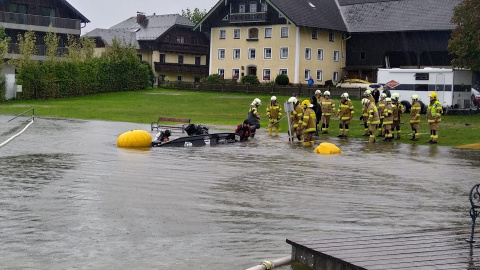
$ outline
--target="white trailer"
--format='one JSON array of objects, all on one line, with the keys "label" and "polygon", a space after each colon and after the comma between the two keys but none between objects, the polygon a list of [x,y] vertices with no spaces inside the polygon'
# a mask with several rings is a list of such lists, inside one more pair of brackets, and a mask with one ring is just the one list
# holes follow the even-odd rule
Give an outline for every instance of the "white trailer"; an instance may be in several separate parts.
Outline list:
[{"label": "white trailer", "polygon": [[444,107],[465,109],[471,107],[472,72],[470,70],[460,69],[429,68],[417,69],[404,69],[395,68],[391,69],[378,69],[377,80],[379,84],[396,85],[391,91],[400,93],[400,100],[411,103],[411,96],[416,93],[425,104],[429,104],[429,93],[433,92],[437,92],[438,99]]}]

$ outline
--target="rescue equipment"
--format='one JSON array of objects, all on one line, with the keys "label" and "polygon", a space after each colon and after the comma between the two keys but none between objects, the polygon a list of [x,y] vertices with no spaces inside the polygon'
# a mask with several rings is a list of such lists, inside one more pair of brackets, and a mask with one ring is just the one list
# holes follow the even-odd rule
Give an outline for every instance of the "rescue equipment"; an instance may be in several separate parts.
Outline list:
[{"label": "rescue equipment", "polygon": [[120,135],[117,140],[117,147],[132,148],[150,147],[151,145],[152,138],[149,132],[142,130],[131,130]]},{"label": "rescue equipment", "polygon": [[337,146],[331,143],[322,142],[316,149],[315,147],[314,153],[326,155],[337,154],[341,154],[342,152]]}]

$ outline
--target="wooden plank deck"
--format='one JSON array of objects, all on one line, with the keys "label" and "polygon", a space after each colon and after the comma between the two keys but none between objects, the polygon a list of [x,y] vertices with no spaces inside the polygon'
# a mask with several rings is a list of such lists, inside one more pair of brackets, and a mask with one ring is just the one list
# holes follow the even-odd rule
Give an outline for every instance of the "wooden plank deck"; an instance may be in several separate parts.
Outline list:
[{"label": "wooden plank deck", "polygon": [[386,234],[354,235],[345,235],[333,236],[329,234],[323,238],[313,239],[287,239],[287,243],[292,244],[292,260],[302,263],[316,270],[362,270],[413,269],[418,270],[443,269],[480,270],[480,237],[472,246],[464,240],[469,237],[469,230],[466,228],[461,230],[452,229],[448,230],[436,230]]}]

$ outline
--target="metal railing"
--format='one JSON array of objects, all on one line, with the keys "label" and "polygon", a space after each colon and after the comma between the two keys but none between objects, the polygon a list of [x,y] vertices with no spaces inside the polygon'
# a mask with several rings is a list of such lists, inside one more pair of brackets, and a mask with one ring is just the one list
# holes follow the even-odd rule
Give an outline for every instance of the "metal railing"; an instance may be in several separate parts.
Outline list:
[{"label": "metal railing", "polygon": [[8,121],[6,122],[10,122],[16,119],[21,116],[23,116],[29,112],[33,113],[32,114],[31,118],[29,119],[30,121],[22,130],[14,135],[4,142],[0,144],[0,148],[4,146],[14,139],[15,138],[22,134],[30,125],[34,123],[34,109],[32,108],[28,110],[27,110],[11,119]]},{"label": "metal railing", "polygon": [[232,23],[253,22],[265,22],[267,17],[265,12],[254,12],[252,13],[230,13],[229,16],[229,21]]},{"label": "metal railing", "polygon": [[[13,54],[20,54],[19,45],[18,43],[9,43],[8,48],[8,53]],[[46,45],[35,45],[35,51],[36,51],[35,55],[41,56],[45,56],[46,54]],[[59,56],[63,56],[67,54],[68,53],[68,49],[65,47],[58,47],[57,50],[57,52]]]},{"label": "metal railing", "polygon": [[55,17],[45,16],[26,14],[6,12],[0,12],[0,22],[6,23],[28,25],[41,26],[48,27],[51,25],[55,28],[60,28],[80,30],[81,28],[81,21],[75,19]]}]

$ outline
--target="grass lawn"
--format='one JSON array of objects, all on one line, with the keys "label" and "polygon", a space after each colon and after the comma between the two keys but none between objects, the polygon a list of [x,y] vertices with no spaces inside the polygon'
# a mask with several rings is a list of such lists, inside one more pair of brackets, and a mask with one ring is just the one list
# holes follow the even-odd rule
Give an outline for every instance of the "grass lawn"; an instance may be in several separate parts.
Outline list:
[{"label": "grass lawn", "polygon": [[[193,123],[199,124],[229,126],[233,128],[246,118],[249,106],[253,99],[258,97],[263,101],[259,109],[262,116],[261,124],[262,128],[267,127],[268,123],[265,110],[270,100],[271,95],[261,95],[236,93],[200,92],[160,89],[150,89],[141,91],[101,94],[64,99],[48,100],[32,100],[24,101],[20,100],[10,101],[0,103],[0,114],[6,114],[17,115],[30,108],[35,108],[35,116],[49,116],[54,117],[88,119],[145,123],[147,130],[151,122],[155,121],[158,116],[184,118],[191,118]],[[480,142],[480,115],[443,115],[440,126],[439,145],[456,146]],[[363,138],[363,122],[359,120],[361,109],[360,99],[352,99],[355,107],[355,116],[350,126],[350,137]],[[429,138],[429,129],[423,114],[420,126],[420,141],[416,144],[424,144]],[[409,139],[411,130],[407,120],[409,115],[403,115],[402,137],[401,142],[412,143]],[[338,119],[332,118],[330,126],[330,133],[322,136],[338,136]],[[285,117],[280,123],[282,133],[287,131],[287,119]],[[277,95],[278,102],[283,104],[290,96]],[[339,99],[335,99],[336,106],[338,110]],[[302,101],[310,97],[302,96]],[[406,96],[400,99],[408,99]]]}]

